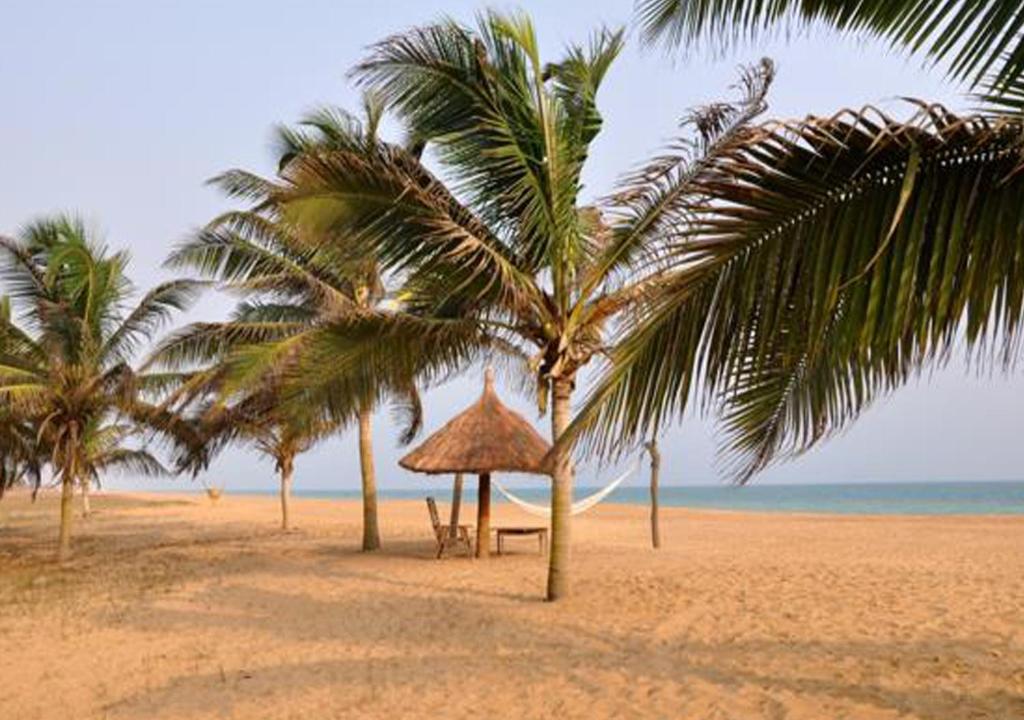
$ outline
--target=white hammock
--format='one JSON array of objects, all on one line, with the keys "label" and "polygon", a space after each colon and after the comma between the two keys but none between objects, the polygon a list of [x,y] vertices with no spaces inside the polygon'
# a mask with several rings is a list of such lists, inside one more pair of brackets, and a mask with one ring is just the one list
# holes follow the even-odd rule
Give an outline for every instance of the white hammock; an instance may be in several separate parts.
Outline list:
[{"label": "white hammock", "polygon": [[[570,515],[576,515],[586,511],[599,503],[618,487],[625,479],[636,471],[641,466],[642,456],[635,464],[604,487],[585,498],[572,504],[570,511]],[[495,477],[493,483],[502,495],[529,514],[547,518],[550,518],[551,512],[550,506],[536,504],[521,499],[503,487]]]}]

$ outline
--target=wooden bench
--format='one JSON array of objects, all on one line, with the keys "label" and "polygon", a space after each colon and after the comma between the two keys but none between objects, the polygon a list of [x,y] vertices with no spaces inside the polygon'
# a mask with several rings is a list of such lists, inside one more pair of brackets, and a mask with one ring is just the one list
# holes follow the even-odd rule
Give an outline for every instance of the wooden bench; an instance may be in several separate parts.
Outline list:
[{"label": "wooden bench", "polygon": [[507,536],[521,536],[536,535],[538,538],[539,551],[541,555],[547,555],[548,539],[548,529],[545,527],[503,527],[494,529],[497,537],[497,551],[498,555],[503,554],[504,545],[504,541]]}]

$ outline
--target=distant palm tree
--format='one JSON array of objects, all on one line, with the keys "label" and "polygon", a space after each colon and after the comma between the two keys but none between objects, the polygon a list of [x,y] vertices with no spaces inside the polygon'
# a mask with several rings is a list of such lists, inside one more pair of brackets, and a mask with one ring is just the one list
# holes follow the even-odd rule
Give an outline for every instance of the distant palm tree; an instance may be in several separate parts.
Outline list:
[{"label": "distant palm tree", "polygon": [[189,425],[145,401],[147,388],[161,379],[140,376],[129,363],[141,343],[147,341],[175,311],[185,308],[196,294],[196,284],[182,280],[163,284],[148,292],[134,308],[125,310],[133,289],[125,274],[128,258],[124,252],[110,253],[92,240],[80,220],[64,216],[46,219],[28,226],[18,239],[0,238],[0,254],[3,260],[2,279],[15,307],[21,311],[21,325],[8,318],[0,318],[0,397],[8,413],[30,425],[62,485],[59,557],[66,560],[71,548],[72,501],[75,488],[112,462],[100,462],[88,443],[112,417],[123,417],[125,421],[182,442],[189,441]]},{"label": "distant palm tree", "polygon": [[[401,311],[340,318],[320,328],[304,349],[296,374],[305,389],[357,368],[374,368],[373,383],[385,386],[411,373],[423,378],[443,376],[497,347],[527,359],[535,375],[541,409],[552,399],[552,438],[558,440],[570,423],[571,399],[580,369],[607,349],[602,333],[660,282],[657,241],[686,208],[675,199],[685,194],[693,169],[740,138],[745,123],[762,111],[773,69],[767,61],[744,76],[741,102],[708,106],[687,119],[700,138],[681,147],[693,164],[656,161],[640,172],[654,177],[647,195],[632,198],[637,212],[629,218],[610,218],[582,199],[584,166],[602,125],[595,94],[622,46],[622,32],[599,31],[587,46],[570,46],[559,63],[543,64],[532,25],[526,16],[486,13],[474,31],[449,20],[415,29],[379,42],[353,74],[404,121],[410,140],[403,145],[384,142],[353,127],[327,150],[301,152],[286,165],[274,194],[285,216],[341,253],[370,253],[384,271],[400,279]],[[574,472],[568,448],[559,442],[552,460],[552,537],[547,594],[552,601],[568,593],[569,522]],[[425,148],[441,167],[436,176],[420,159]]]},{"label": "distant palm tree", "polygon": [[[220,282],[221,289],[245,298],[227,323],[195,323],[165,341],[155,355],[154,362],[178,369],[205,364],[208,373],[221,364],[216,384],[208,384],[209,376],[194,376],[189,387],[178,392],[179,397],[209,394],[263,397],[274,422],[249,422],[247,437],[254,439],[281,464],[283,456],[300,451],[351,419],[358,419],[363,508],[362,550],[370,552],[381,547],[372,443],[372,412],[386,398],[372,382],[353,384],[335,382],[315,396],[303,395],[302,401],[282,408],[280,398],[267,399],[266,378],[259,370],[258,358],[273,364],[273,375],[284,374],[283,367],[300,354],[305,332],[339,317],[354,317],[377,309],[387,299],[373,258],[355,260],[301,235],[279,212],[271,195],[273,185],[247,172],[235,169],[214,180],[231,196],[247,199],[249,207],[220,216],[173,252],[166,264],[178,270],[189,269]],[[365,122],[328,109],[309,116],[298,130],[280,129],[280,166],[283,170],[298,153],[329,148],[335,138],[357,127],[373,134],[379,119],[379,106],[367,101]],[[390,394],[391,401],[407,411],[409,424],[402,441],[408,442],[419,430],[418,399],[414,383],[406,380]]]},{"label": "distant palm tree", "polygon": [[126,442],[138,435],[138,429],[134,424],[122,422],[104,422],[94,418],[84,429],[81,435],[81,476],[80,480],[83,505],[83,516],[88,517],[91,513],[89,494],[92,485],[99,485],[103,476],[112,472],[127,472],[134,476],[153,477],[168,475],[168,471],[154,455],[144,448],[133,447]]},{"label": "distant palm tree", "polygon": [[933,62],[946,64],[951,78],[968,81],[973,87],[986,86],[989,92],[1001,94],[1014,85],[1019,86],[1024,70],[1024,4],[1017,0],[772,0],[640,0],[636,3],[638,19],[647,40],[674,46],[700,42],[721,48],[742,39],[780,28],[788,31],[794,27],[827,26],[843,32],[883,39],[895,47],[922,53]]},{"label": "distant palm tree", "polygon": [[275,462],[275,470],[280,474],[281,530],[290,530],[290,501],[295,458],[309,450],[317,443],[338,431],[340,423],[320,414],[303,412],[280,401],[274,389],[268,386],[241,396],[235,402],[225,401],[223,384],[229,382],[229,360],[225,356],[217,363],[187,375],[179,389],[186,392],[170,399],[173,404],[198,405],[190,408],[195,415],[202,439],[191,456],[182,458],[185,468],[195,470],[204,468],[214,454],[231,442],[248,443]]}]

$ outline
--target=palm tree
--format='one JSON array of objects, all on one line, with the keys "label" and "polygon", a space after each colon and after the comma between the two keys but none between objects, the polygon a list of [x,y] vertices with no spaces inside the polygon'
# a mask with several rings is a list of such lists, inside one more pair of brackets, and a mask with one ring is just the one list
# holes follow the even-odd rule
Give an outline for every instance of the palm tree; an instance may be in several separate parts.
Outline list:
[{"label": "palm tree", "polygon": [[21,310],[24,330],[8,318],[1,321],[4,346],[0,351],[0,396],[9,412],[30,423],[62,487],[59,559],[69,558],[71,546],[72,500],[75,488],[89,477],[92,468],[87,441],[92,428],[100,428],[109,418],[118,417],[171,438],[186,440],[188,427],[144,400],[149,378],[136,374],[129,363],[139,345],[150,338],[174,311],[184,309],[196,293],[195,284],[181,280],[160,285],[144,295],[136,307],[124,312],[133,289],[124,272],[129,258],[124,252],[110,253],[91,239],[80,220],[60,215],[29,225],[18,239],[0,238],[0,254],[5,262],[2,277],[14,305]]},{"label": "palm tree", "polygon": [[[193,419],[200,440],[178,457],[178,470],[197,472],[206,469],[214,455],[233,442],[249,443],[273,461],[280,478],[282,530],[290,530],[290,500],[295,458],[339,430],[342,424],[323,412],[304,404],[283,402],[278,384],[265,377],[257,388],[239,388],[233,381],[234,363],[245,353],[272,336],[286,338],[297,331],[284,316],[284,311],[269,314],[266,307],[243,302],[228,321],[221,323],[198,323],[188,326],[164,341],[150,358],[149,365],[178,366],[204,360],[207,365],[177,374],[175,383],[167,385],[162,406]],[[294,317],[307,322],[308,316],[297,307]]]},{"label": "palm tree", "polygon": [[204,431],[205,444],[200,447],[199,458],[206,463],[215,451],[234,439],[250,443],[260,452],[272,460],[280,477],[281,524],[283,531],[290,530],[290,501],[295,459],[299,455],[309,450],[318,442],[337,432],[340,424],[323,414],[299,412],[281,401],[274,390],[266,388],[245,396],[230,405],[225,405],[219,384],[228,380],[229,359],[223,358],[220,363],[196,374],[206,374],[209,381],[205,389],[196,397],[215,398],[212,402],[206,400],[206,407],[199,412],[200,426]]},{"label": "palm tree", "polygon": [[946,64],[952,79],[968,81],[972,87],[987,86],[992,93],[1001,94],[1020,80],[1024,71],[1024,5],[1016,0],[803,0],[638,0],[637,18],[649,43],[660,41],[671,47],[700,41],[721,47],[775,28],[805,27],[822,24],[840,31],[880,38],[895,46],[923,52],[932,62]]},{"label": "palm tree", "polygon": [[[196,323],[165,342],[153,360],[175,368],[197,363],[227,363],[234,369],[220,377],[222,384],[214,392],[231,394],[247,388],[260,395],[266,379],[250,369],[261,348],[270,351],[277,375],[288,358],[279,353],[271,341],[285,343],[289,358],[299,354],[304,332],[340,317],[356,316],[380,307],[387,298],[373,258],[355,260],[301,235],[280,213],[271,194],[273,185],[249,173],[234,169],[214,180],[231,197],[247,199],[249,207],[223,214],[174,251],[166,264],[176,269],[188,269],[218,281],[223,290],[246,299],[227,323]],[[289,428],[296,421],[279,418],[308,415],[309,403],[292,403],[292,409],[280,407],[280,398],[271,403],[280,421],[269,429],[259,423],[255,438],[271,433],[266,449],[278,460],[322,437],[328,428],[339,429],[350,419],[340,407],[355,404],[358,423],[363,510],[363,551],[380,549],[377,494],[372,445],[372,413],[385,398],[370,382],[359,386],[334,384],[315,398],[303,397],[319,410],[317,420],[306,417],[299,422],[312,430]],[[281,172],[301,152],[329,149],[336,138],[358,131],[372,137],[380,117],[380,107],[367,98],[364,121],[327,108],[311,115],[295,130],[284,128],[279,131]],[[391,398],[412,413],[403,441],[407,442],[419,431],[418,400],[414,383],[405,380],[397,386]],[[193,378],[192,389],[201,388],[203,381]],[[288,446],[287,453],[277,447],[280,442]]]},{"label": "palm tree", "polygon": [[138,430],[133,423],[104,421],[94,417],[86,426],[81,434],[82,462],[80,479],[84,518],[89,516],[91,512],[89,493],[91,485],[99,486],[102,476],[111,472],[126,472],[136,476],[157,477],[169,474],[157,458],[145,448],[133,447],[125,443],[137,435]]},{"label": "palm tree", "polygon": [[[600,209],[582,202],[582,174],[592,142],[602,128],[595,95],[622,45],[622,32],[600,31],[587,46],[571,46],[559,63],[543,64],[529,18],[487,13],[474,31],[449,20],[411,30],[378,43],[353,74],[405,123],[410,140],[404,145],[385,142],[352,128],[328,149],[300,152],[286,166],[273,194],[288,218],[341,253],[370,253],[383,271],[400,279],[401,311],[339,318],[323,327],[306,343],[296,374],[307,391],[341,374],[372,366],[374,383],[385,387],[410,373],[427,381],[458,369],[495,347],[527,358],[535,375],[542,412],[551,398],[552,438],[557,441],[568,427],[578,372],[605,349],[603,330],[660,283],[655,241],[674,216],[660,209],[684,191],[694,168],[676,162],[654,163],[641,171],[655,177],[656,190],[633,199],[639,212],[615,232]],[[762,111],[773,69],[768,61],[744,75],[742,101],[703,108],[688,119],[700,138],[679,148],[697,166],[741,137],[745,123]],[[547,595],[553,601],[569,592],[569,519],[574,473],[569,450],[559,442],[552,458],[552,534]],[[435,176],[420,159],[425,148],[431,150],[443,173]],[[638,280],[634,271],[641,265],[649,270]]]}]

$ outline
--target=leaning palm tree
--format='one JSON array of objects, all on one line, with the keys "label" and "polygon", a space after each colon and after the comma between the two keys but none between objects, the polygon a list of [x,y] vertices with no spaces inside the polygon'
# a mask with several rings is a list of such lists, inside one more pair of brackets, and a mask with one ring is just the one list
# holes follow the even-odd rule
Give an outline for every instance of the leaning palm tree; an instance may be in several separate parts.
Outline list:
[{"label": "leaning palm tree", "polygon": [[[354,261],[303,235],[280,215],[269,183],[243,170],[227,172],[214,180],[230,197],[246,199],[248,207],[221,215],[173,252],[166,264],[178,270],[187,269],[218,281],[222,290],[245,299],[226,323],[201,323],[190,326],[163,344],[153,361],[177,368],[212,362],[227,363],[240,372],[228,373],[214,391],[220,393],[252,392],[263,395],[266,378],[244,372],[260,349],[274,349],[273,341],[287,344],[289,357],[299,354],[304,332],[337,318],[360,315],[388,301],[373,257]],[[318,420],[303,419],[306,426],[318,428],[308,440],[302,438],[306,431],[289,430],[286,422],[271,433],[277,439],[288,438],[288,445],[306,446],[329,426],[339,431],[350,418],[336,409],[342,396],[356,404],[363,508],[362,550],[373,551],[381,546],[372,440],[372,414],[384,399],[371,383],[341,386],[336,383],[316,398],[303,398],[321,409]],[[279,130],[279,164],[283,172],[293,158],[305,151],[327,151],[337,139],[357,130],[372,138],[380,117],[380,107],[368,97],[363,121],[326,109],[305,118],[298,130],[285,128]],[[412,413],[405,442],[418,431],[418,399],[412,382],[401,382],[391,400]],[[274,405],[279,415],[308,415],[301,408],[284,408]],[[274,352],[275,375],[290,359]],[[204,379],[194,375],[192,389],[202,388]]]},{"label": "leaning palm tree", "polygon": [[[289,161],[273,193],[285,216],[341,254],[371,254],[384,272],[400,279],[401,311],[340,318],[322,328],[308,341],[296,375],[305,390],[361,368],[374,368],[373,383],[384,387],[409,373],[428,378],[442,376],[497,348],[526,358],[535,376],[541,410],[551,405],[552,438],[557,441],[570,423],[572,398],[581,369],[605,350],[604,330],[660,282],[656,243],[661,227],[679,218],[662,209],[686,188],[694,168],[741,137],[745,123],[762,111],[773,69],[768,61],[744,75],[742,101],[703,108],[689,119],[700,137],[678,148],[692,162],[658,161],[641,170],[658,186],[634,201],[637,213],[615,232],[600,209],[583,201],[582,177],[591,144],[602,128],[595,95],[622,46],[622,32],[599,31],[587,46],[571,46],[558,63],[543,64],[529,18],[487,13],[474,31],[450,20],[411,30],[378,43],[353,74],[403,120],[410,138],[405,144],[387,143],[352,128],[325,150],[308,149]],[[547,596],[554,601],[569,590],[569,523],[574,471],[568,448],[558,443],[552,462],[552,533]],[[420,158],[426,148],[442,169],[436,176]]]},{"label": "leaning palm tree", "polygon": [[1000,94],[1024,76],[1024,4],[1016,0],[775,0],[638,0],[637,17],[648,41],[675,46],[694,43],[712,44],[720,49],[739,40],[772,30],[824,25],[842,32],[880,38],[893,46],[923,52],[932,62],[945,64],[952,79],[969,82],[972,87],[987,86],[992,93]]},{"label": "leaning palm tree", "polygon": [[176,281],[160,285],[144,295],[136,306],[124,312],[133,289],[125,274],[128,258],[124,252],[111,253],[91,239],[80,220],[64,216],[45,219],[28,226],[18,239],[0,238],[0,252],[3,262],[2,278],[15,308],[20,310],[20,324],[5,318],[0,323],[5,341],[0,351],[0,397],[8,411],[22,421],[30,423],[62,487],[59,558],[66,559],[70,555],[73,493],[90,474],[89,452],[85,441],[90,428],[116,416],[170,438],[187,439],[188,426],[146,402],[144,392],[150,379],[135,373],[129,362],[140,344],[150,338],[173,312],[185,308],[197,292],[193,282]]}]

